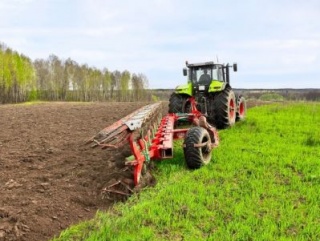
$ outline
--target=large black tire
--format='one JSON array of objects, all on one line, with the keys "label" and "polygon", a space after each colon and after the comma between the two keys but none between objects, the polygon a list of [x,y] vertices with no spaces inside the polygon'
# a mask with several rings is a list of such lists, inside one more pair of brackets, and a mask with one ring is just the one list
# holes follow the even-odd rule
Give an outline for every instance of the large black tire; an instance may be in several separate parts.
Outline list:
[{"label": "large black tire", "polygon": [[[209,148],[207,146],[211,144],[211,140],[208,132],[206,129],[196,126],[198,127],[193,127],[189,129],[186,135],[184,142],[184,154],[187,166],[191,169],[197,169],[204,165],[208,164],[210,162],[212,154]],[[195,144],[200,144],[204,143],[206,142],[209,144],[202,147],[195,147]]]},{"label": "large black tire", "polygon": [[182,113],[184,108],[187,97],[183,95],[174,93],[172,93],[169,100],[169,113]]},{"label": "large black tire", "polygon": [[241,121],[245,119],[247,109],[246,104],[245,98],[242,96],[240,95],[236,97],[237,103],[236,120],[237,121]]},{"label": "large black tire", "polygon": [[212,95],[209,103],[209,107],[210,113],[209,112],[208,122],[213,125],[214,125],[219,129],[224,129],[231,126],[235,124],[236,118],[236,108],[237,110],[235,95],[232,89],[228,88],[227,88],[218,94]]}]

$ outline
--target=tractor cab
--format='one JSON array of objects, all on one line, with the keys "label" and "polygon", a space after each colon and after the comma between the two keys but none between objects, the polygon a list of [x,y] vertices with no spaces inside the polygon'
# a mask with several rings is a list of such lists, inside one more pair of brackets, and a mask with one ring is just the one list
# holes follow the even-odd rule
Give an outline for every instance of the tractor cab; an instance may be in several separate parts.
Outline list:
[{"label": "tractor cab", "polygon": [[214,86],[219,86],[219,90],[223,83],[225,82],[221,66],[211,63],[189,64],[187,64],[188,70],[183,73],[187,72],[188,77],[188,81],[192,83],[193,91],[194,95],[195,94],[199,92],[206,92],[204,93],[212,92],[213,89],[211,85],[212,84],[216,85]]},{"label": "tractor cab", "polygon": [[[184,76],[188,76],[188,82],[192,84],[192,90],[193,94],[200,92],[211,93],[221,91],[225,88],[228,83],[229,85],[229,65],[217,64],[211,61],[211,62],[196,63],[190,64],[186,61],[187,68],[184,68],[183,71]],[[237,64],[233,64],[234,71],[237,71]]]},{"label": "tractor cab", "polygon": [[188,75],[189,79],[193,84],[210,85],[211,81],[213,80],[217,80],[223,82],[224,82],[224,80],[221,67],[220,69],[218,65],[213,65],[211,66],[201,66],[189,67],[189,73]]}]

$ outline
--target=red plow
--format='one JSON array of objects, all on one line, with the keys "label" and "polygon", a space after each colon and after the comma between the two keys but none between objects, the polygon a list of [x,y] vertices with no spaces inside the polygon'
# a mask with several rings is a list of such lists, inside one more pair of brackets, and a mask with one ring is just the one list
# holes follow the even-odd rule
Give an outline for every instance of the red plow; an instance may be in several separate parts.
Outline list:
[{"label": "red plow", "polygon": [[[87,142],[92,143],[92,147],[113,148],[119,148],[129,143],[132,155],[126,158],[125,164],[133,167],[133,177],[135,186],[139,184],[141,176],[147,167],[147,164],[154,160],[159,160],[172,158],[174,153],[173,146],[173,141],[179,139],[184,139],[183,147],[186,163],[189,168],[194,169],[198,168],[210,162],[212,150],[219,144],[219,138],[216,128],[207,123],[206,118],[196,107],[196,102],[194,98],[190,98],[190,113],[170,113],[162,116],[162,103],[151,104],[143,107],[128,115],[110,126],[103,129],[95,136]],[[189,128],[177,128],[178,124],[182,122],[188,124],[194,125]]]}]

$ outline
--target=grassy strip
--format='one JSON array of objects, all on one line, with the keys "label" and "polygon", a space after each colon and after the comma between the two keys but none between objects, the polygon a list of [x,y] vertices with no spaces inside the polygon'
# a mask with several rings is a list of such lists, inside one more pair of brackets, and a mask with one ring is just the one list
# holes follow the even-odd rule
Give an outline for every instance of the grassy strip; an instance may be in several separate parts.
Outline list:
[{"label": "grassy strip", "polygon": [[220,131],[221,145],[214,151],[213,160],[209,165],[194,171],[187,170],[184,165],[181,145],[178,141],[174,160],[159,162],[157,175],[158,183],[154,188],[147,189],[124,204],[116,205],[113,211],[108,213],[98,212],[95,219],[72,227],[64,231],[57,240],[246,240],[320,240],[320,163],[320,104],[280,104],[258,107],[249,110],[247,120],[230,129]]}]

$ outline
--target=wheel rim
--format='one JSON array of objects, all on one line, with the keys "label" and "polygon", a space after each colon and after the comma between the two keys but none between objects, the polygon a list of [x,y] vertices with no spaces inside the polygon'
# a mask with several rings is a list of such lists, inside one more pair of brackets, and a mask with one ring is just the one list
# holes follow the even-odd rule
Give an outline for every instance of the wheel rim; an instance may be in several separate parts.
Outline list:
[{"label": "wheel rim", "polygon": [[[203,146],[205,147],[201,147],[201,152],[204,158],[206,158],[210,152],[208,150],[208,146]],[[209,140],[205,135],[202,139],[201,143],[205,143],[209,141]]]},{"label": "wheel rim", "polygon": [[239,109],[239,113],[240,117],[243,117],[244,113],[244,103],[242,102],[240,102]]},{"label": "wheel rim", "polygon": [[229,104],[229,115],[230,121],[233,121],[235,117],[235,103],[233,99],[230,99]]}]

